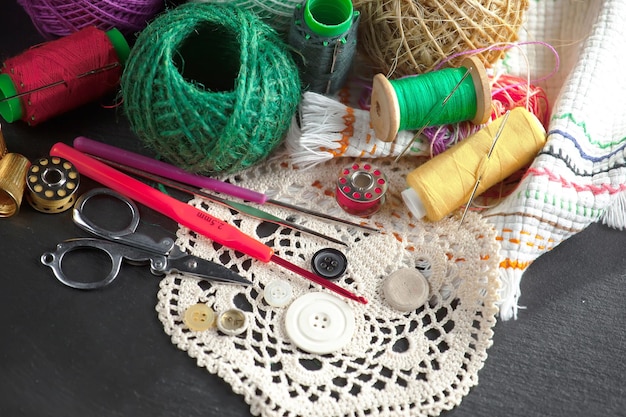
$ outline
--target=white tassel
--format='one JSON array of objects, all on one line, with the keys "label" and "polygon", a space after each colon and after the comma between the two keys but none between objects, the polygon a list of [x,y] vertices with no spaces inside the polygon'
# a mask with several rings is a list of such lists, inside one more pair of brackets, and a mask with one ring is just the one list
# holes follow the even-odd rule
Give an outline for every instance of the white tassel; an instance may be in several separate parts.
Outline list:
[{"label": "white tassel", "polygon": [[[308,168],[333,158],[342,157],[354,157],[369,158],[392,157],[399,155],[407,144],[413,140],[414,132],[400,130],[394,142],[385,142],[377,138],[370,124],[369,112],[347,106],[336,100],[317,93],[305,92],[300,105],[299,126],[292,126],[286,137],[286,147],[294,164],[304,169]],[[430,155],[430,145],[421,138],[417,138],[406,155],[417,155],[426,156]]]},{"label": "white tassel", "polygon": [[601,218],[602,223],[608,226],[619,230],[623,230],[626,226],[626,191],[621,191],[623,192],[618,193],[611,205],[608,206],[605,211]]},{"label": "white tassel", "polygon": [[523,270],[508,268],[500,268],[499,273],[500,282],[499,297],[500,298],[497,304],[499,308],[499,316],[503,321],[507,321],[511,319],[517,319],[517,314],[519,309],[523,309],[526,307],[519,306],[518,303],[521,293],[520,285],[523,273]]}]

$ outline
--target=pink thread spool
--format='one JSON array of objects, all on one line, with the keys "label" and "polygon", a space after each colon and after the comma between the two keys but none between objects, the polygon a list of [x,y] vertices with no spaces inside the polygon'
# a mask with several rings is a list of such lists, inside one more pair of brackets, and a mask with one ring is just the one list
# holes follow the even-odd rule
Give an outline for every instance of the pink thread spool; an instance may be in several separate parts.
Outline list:
[{"label": "pink thread spool", "polygon": [[362,217],[367,217],[377,212],[381,207],[384,202],[388,184],[386,178],[382,172],[368,163],[363,164],[355,163],[342,170],[336,184],[336,200],[342,209],[348,213]]}]

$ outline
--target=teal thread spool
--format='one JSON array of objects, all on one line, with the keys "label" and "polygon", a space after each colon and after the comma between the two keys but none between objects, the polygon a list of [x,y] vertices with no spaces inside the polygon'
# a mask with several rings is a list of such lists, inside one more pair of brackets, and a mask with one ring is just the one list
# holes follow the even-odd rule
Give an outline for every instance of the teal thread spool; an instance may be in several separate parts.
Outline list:
[{"label": "teal thread spool", "polygon": [[[467,57],[459,68],[450,68],[396,80],[389,80],[380,73],[375,76],[373,82],[370,112],[371,123],[378,138],[387,142],[393,141],[399,130],[412,130],[424,127],[455,123],[470,120],[475,124],[485,124],[491,115],[491,95],[489,82],[482,62],[476,57]],[[430,109],[438,108],[452,91],[454,91],[446,104],[433,114]],[[469,77],[463,78],[469,69]]]},{"label": "teal thread spool", "polygon": [[265,158],[282,142],[299,104],[301,91],[298,70],[285,44],[271,27],[264,23],[251,11],[233,6],[207,3],[186,3],[156,18],[139,36],[131,52],[122,80],[125,110],[133,130],[145,145],[173,164],[195,173],[235,172],[256,164]]},{"label": "teal thread spool", "polygon": [[344,85],[356,53],[358,23],[360,15],[359,11],[354,11],[351,0],[307,0],[295,7],[293,20],[288,36],[288,41],[294,52],[293,56],[298,65],[303,86],[305,90],[325,94],[332,94]]}]

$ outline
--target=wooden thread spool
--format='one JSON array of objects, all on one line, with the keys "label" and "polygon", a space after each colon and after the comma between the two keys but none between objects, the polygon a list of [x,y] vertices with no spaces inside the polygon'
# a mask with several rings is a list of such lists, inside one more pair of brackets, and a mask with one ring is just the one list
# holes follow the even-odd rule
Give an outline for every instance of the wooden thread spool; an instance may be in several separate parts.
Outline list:
[{"label": "wooden thread spool", "polygon": [[[394,140],[399,130],[410,130],[422,128],[428,125],[440,125],[470,120],[475,124],[483,124],[487,122],[491,114],[491,94],[488,76],[482,63],[478,57],[470,56],[463,61],[462,66],[469,71],[470,78],[467,82],[473,86],[473,94],[468,94],[464,96],[457,90],[451,98],[454,103],[449,103],[444,106],[457,106],[451,109],[457,116],[446,118],[436,117],[435,120],[418,120],[422,125],[411,126],[406,124],[406,120],[413,118],[414,114],[407,114],[407,108],[409,112],[418,112],[425,115],[421,119],[429,115],[430,111],[437,106],[442,106],[443,102],[447,95],[453,91],[454,87],[450,86],[446,87],[448,91],[433,94],[428,85],[432,82],[437,85],[435,78],[451,75],[443,72],[451,70],[446,69],[417,76],[404,80],[390,81],[382,74],[378,74],[374,77],[371,98],[370,117],[372,125],[377,137],[386,142],[390,142]],[[396,88],[400,82],[408,82],[413,83],[416,90],[421,92],[412,97],[410,103],[401,103]],[[458,82],[464,82],[459,77]]]}]

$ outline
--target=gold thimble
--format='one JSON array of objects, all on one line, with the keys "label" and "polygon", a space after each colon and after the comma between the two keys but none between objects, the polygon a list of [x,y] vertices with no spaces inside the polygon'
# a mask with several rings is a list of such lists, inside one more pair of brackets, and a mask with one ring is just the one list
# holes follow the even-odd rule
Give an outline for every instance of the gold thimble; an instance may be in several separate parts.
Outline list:
[{"label": "gold thimble", "polygon": [[2,127],[0,124],[0,159],[1,159],[7,154],[7,150],[6,143],[3,136],[2,131]]},{"label": "gold thimble", "polygon": [[19,154],[13,153],[7,153],[0,161],[0,217],[9,217],[18,213],[22,200],[26,183],[26,175],[30,165],[30,161],[25,157]]}]

